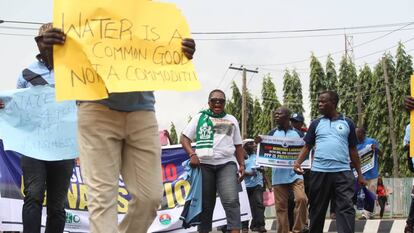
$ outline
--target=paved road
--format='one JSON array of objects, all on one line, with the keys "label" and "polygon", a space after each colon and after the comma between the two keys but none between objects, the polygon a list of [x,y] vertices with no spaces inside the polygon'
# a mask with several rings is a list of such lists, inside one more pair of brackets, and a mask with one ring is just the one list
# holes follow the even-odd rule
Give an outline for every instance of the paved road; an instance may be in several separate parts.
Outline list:
[{"label": "paved road", "polygon": [[[375,219],[373,220],[366,220],[368,221],[357,220],[355,226],[355,232],[358,233],[400,233],[404,232],[405,223],[405,219],[387,219],[385,220]],[[336,227],[336,221],[327,219],[329,220],[325,220],[324,232],[337,232]],[[276,221],[272,220],[266,220],[266,229],[268,229],[268,233],[276,233]],[[222,231],[213,231],[216,233],[220,233]]]}]

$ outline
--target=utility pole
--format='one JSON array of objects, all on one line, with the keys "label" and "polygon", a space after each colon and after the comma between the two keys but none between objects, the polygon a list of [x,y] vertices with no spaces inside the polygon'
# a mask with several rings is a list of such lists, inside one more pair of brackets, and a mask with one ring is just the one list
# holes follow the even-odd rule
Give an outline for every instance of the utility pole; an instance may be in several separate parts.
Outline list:
[{"label": "utility pole", "polygon": [[256,70],[252,70],[244,68],[243,66],[237,67],[230,66],[229,69],[232,69],[242,71],[242,117],[241,121],[242,125],[241,130],[241,135],[243,139],[247,138],[247,93],[246,80],[246,76],[247,72],[258,73],[258,69],[256,67]]},{"label": "utility pole", "polygon": [[389,79],[387,71],[387,66],[386,61],[384,56],[382,59],[383,70],[384,74],[385,85],[387,102],[388,110],[389,129],[389,133],[391,141],[392,154],[393,162],[393,176],[394,178],[399,177],[399,173],[398,172],[399,170],[397,153],[396,146],[396,140],[394,128],[394,119],[392,109],[391,95],[389,85]]},{"label": "utility pole", "polygon": [[[362,98],[361,87],[361,83],[358,77],[357,78],[357,83],[356,81],[357,89],[357,126],[359,127],[363,127],[362,105]],[[354,57],[353,40],[353,36],[350,36],[346,34],[344,34],[345,38],[345,55],[349,62],[354,63]]]}]

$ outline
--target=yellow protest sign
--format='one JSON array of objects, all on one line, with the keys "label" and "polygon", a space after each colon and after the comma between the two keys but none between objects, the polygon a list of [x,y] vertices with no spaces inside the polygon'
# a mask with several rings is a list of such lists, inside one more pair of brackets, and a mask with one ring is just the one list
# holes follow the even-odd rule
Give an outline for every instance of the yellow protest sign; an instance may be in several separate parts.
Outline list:
[{"label": "yellow protest sign", "polygon": [[64,1],[54,0],[54,27],[61,28],[66,35],[66,43],[62,46],[54,46],[54,64],[56,87],[56,96],[58,100],[67,100],[71,99],[84,100],[94,100],[106,98],[108,93],[117,92],[168,90],[186,91],[199,89],[201,87],[193,65],[184,55],[181,50],[181,39],[191,37],[188,25],[183,15],[173,4],[131,0],[108,0],[90,1],[78,0]]},{"label": "yellow protest sign", "polygon": [[[413,146],[414,138],[414,110],[410,111],[410,157],[414,157],[414,144]],[[411,96],[414,97],[414,75],[411,76],[410,84]]]}]

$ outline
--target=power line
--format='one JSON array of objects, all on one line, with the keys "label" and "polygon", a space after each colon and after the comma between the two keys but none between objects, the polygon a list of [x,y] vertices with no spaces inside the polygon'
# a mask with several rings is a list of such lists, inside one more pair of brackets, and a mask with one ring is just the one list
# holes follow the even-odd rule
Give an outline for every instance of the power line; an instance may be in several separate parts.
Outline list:
[{"label": "power line", "polygon": [[[328,37],[332,37],[341,36],[341,37],[345,34],[341,33],[336,33],[332,34],[326,34],[304,35],[287,36],[265,37],[242,37],[220,38],[199,38],[195,37],[194,39],[198,41],[228,41],[249,40],[267,40],[288,39],[298,39]],[[386,32],[393,32],[396,30],[377,30],[373,31],[369,31],[353,33],[347,33],[350,35],[355,35],[372,34]],[[405,29],[401,29],[398,31],[406,31],[413,30],[414,28],[409,28]]]},{"label": "power line", "polygon": [[241,71],[236,71],[230,82],[228,84],[226,88],[225,87],[226,92],[229,88],[231,84],[235,79],[236,77],[240,72]]},{"label": "power line", "polygon": [[[305,59],[304,59],[293,61],[280,63],[270,64],[248,64],[248,66],[258,66],[262,67],[271,66],[280,66],[289,65],[306,62],[309,61],[309,58]],[[355,60],[365,57],[381,52],[394,48],[398,46],[398,43],[397,45],[378,51],[366,55],[360,56],[362,57],[355,58]],[[337,54],[342,53],[346,50],[338,50],[338,51],[324,55],[316,56],[318,59],[326,57],[330,55],[334,55]],[[377,37],[368,41],[370,41],[370,43],[376,40],[383,38],[384,34],[383,36]],[[359,47],[366,44],[367,41],[354,46],[355,47]],[[414,39],[414,37],[400,43],[404,44]],[[389,33],[385,34],[387,35],[391,34]],[[395,30],[392,32],[396,32]],[[234,63],[237,64],[239,63]]]},{"label": "power line", "polygon": [[[393,48],[397,47],[398,45],[399,44],[392,46],[385,49],[379,50],[375,52],[370,53],[356,58],[354,59],[357,60],[363,58],[379,53],[384,52]],[[400,43],[404,44],[413,40],[414,40],[414,37],[411,38],[405,41],[404,41]]]},{"label": "power line", "polygon": [[36,31],[40,29],[36,28],[33,28],[23,27],[7,26],[0,26],[1,29],[6,29],[21,30],[34,30]]},{"label": "power line", "polygon": [[219,31],[213,32],[194,32],[191,34],[198,35],[213,35],[234,34],[260,34],[281,33],[297,33],[310,32],[327,31],[348,30],[354,30],[370,28],[388,27],[392,27],[399,26],[411,23],[414,23],[414,22],[404,22],[400,23],[385,24],[369,25],[359,26],[349,27],[345,27],[323,28],[306,29],[284,30],[277,30],[255,31],[223,31],[217,32]]},{"label": "power line", "polygon": [[[299,74],[309,74],[311,68],[309,67],[302,67],[296,68],[296,67],[280,69],[267,68],[266,66],[257,65],[261,70],[265,70],[275,72],[284,72],[287,70],[294,70]],[[358,59],[373,55],[375,54],[389,50],[398,46],[398,44],[391,47],[377,51],[369,53],[370,54],[361,55],[363,56],[356,58]],[[376,61],[368,62],[364,62],[362,66],[363,67],[366,63],[366,65],[370,65],[378,63],[377,59]],[[410,39],[400,43],[405,44],[408,42],[412,41],[414,38],[412,38]],[[336,68],[336,66],[340,66],[340,62],[335,62],[334,64]],[[414,47],[413,49],[406,50],[406,53],[414,51]]]},{"label": "power line", "polygon": [[[218,89],[225,78],[229,70],[229,68],[227,68],[225,72],[217,86]],[[232,65],[231,63],[230,66]]]},{"label": "power line", "polygon": [[29,34],[22,34],[10,33],[6,33],[0,32],[0,35],[13,36],[23,36],[27,37],[25,36],[30,37],[35,37],[35,35]]},{"label": "power line", "polygon": [[[283,30],[275,30],[253,31],[223,31],[217,32],[219,31],[213,32],[192,32],[193,35],[223,35],[244,34],[266,34],[289,33],[299,33],[310,32],[331,31],[335,31],[342,30],[340,31],[349,30],[357,30],[371,28],[376,28],[393,27],[400,26],[408,24],[409,25],[414,23],[414,20],[409,22],[405,22],[385,24],[368,25],[358,26],[344,27],[322,28],[305,29]],[[0,23],[24,24],[37,25],[41,25],[45,23],[41,22],[29,21],[7,20],[0,20]],[[359,33],[350,33],[352,34],[369,33],[373,32],[361,32]],[[38,30],[35,28],[25,28],[31,30]],[[376,32],[381,32],[380,30]],[[338,33],[334,35],[339,35]],[[17,29],[19,28],[14,28]],[[344,34],[339,34],[342,35]]]},{"label": "power line", "polygon": [[249,82],[248,80],[247,85],[249,85],[253,78],[256,74],[257,73],[253,73],[250,77]]},{"label": "power line", "polygon": [[412,23],[409,23],[399,28],[385,34],[381,36],[375,38],[353,46],[353,48],[356,48],[370,43],[383,38],[393,33],[401,30],[408,26],[412,25],[414,22],[410,22]]},{"label": "power line", "polygon": [[21,24],[25,24],[38,25],[42,25],[45,23],[30,21],[21,21],[5,20],[0,20],[0,23],[6,23]]}]

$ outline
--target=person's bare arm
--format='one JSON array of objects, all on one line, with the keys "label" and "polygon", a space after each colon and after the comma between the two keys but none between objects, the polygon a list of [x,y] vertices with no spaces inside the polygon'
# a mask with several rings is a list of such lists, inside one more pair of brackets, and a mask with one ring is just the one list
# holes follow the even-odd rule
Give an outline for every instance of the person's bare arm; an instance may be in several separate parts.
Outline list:
[{"label": "person's bare arm", "polygon": [[302,168],[301,169],[301,165],[306,158],[306,157],[310,152],[310,151],[312,148],[312,146],[308,144],[305,144],[305,145],[300,152],[298,158],[294,163],[293,170],[298,174],[303,174],[304,172]]},{"label": "person's bare arm", "polygon": [[244,158],[245,152],[241,145],[235,145],[236,151],[235,150],[236,156],[236,158],[239,165],[239,181],[242,181],[244,179],[245,173],[245,167]]},{"label": "person's bare arm", "polygon": [[180,143],[181,143],[183,148],[188,155],[189,155],[190,159],[190,166],[192,167],[196,167],[200,165],[200,163],[199,159],[197,155],[194,151],[191,145],[191,141],[192,142],[189,138],[182,134],[180,138]]}]

